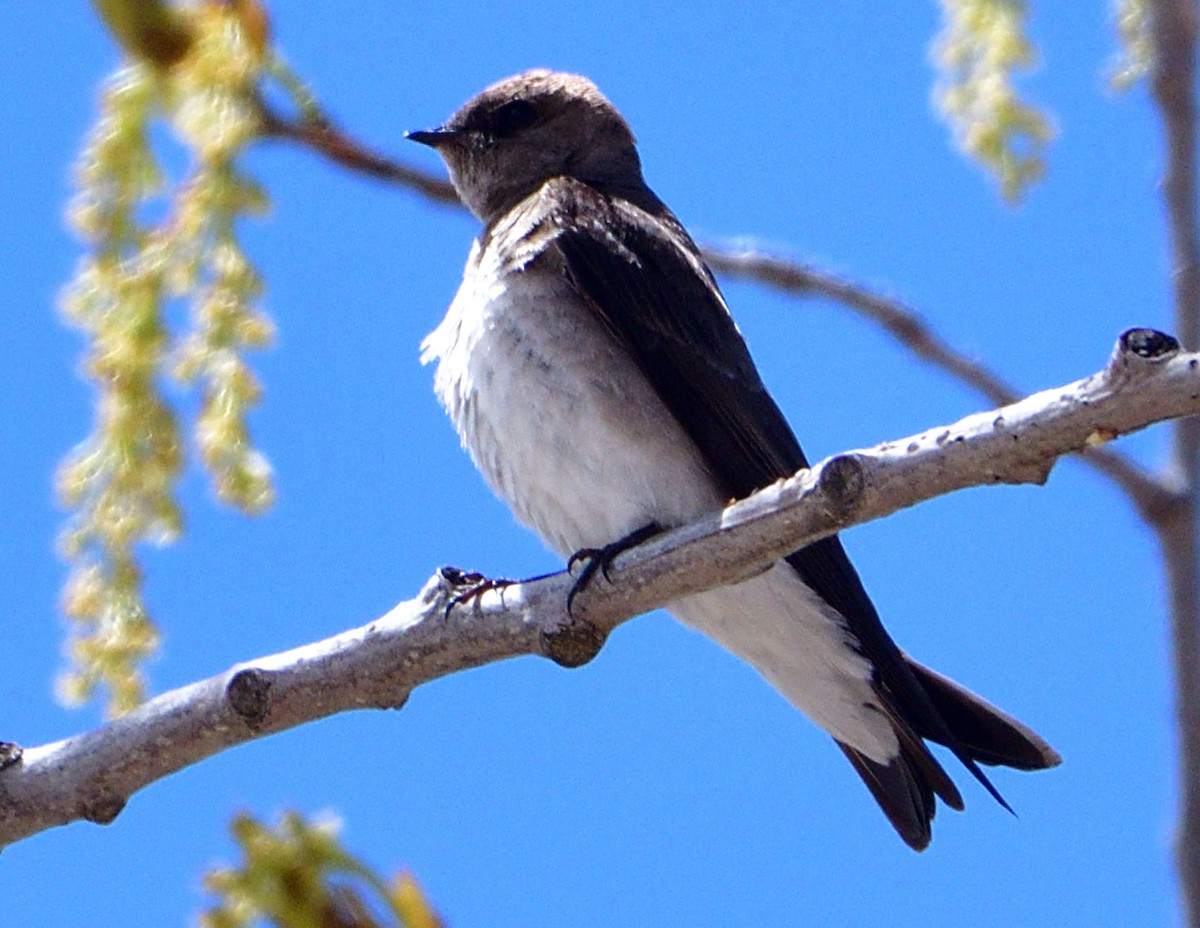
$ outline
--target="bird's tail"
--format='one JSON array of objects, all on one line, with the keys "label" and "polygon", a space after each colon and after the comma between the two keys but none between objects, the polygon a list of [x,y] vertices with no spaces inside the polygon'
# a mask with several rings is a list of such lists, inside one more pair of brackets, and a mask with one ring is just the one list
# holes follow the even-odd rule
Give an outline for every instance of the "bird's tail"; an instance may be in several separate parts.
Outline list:
[{"label": "bird's tail", "polygon": [[1001,765],[1021,770],[1038,770],[1056,766],[1062,761],[1058,752],[1027,726],[959,684],[905,655],[907,664],[952,737],[894,715],[892,720],[901,749],[891,763],[881,764],[845,744],[837,742],[903,840],[918,851],[929,845],[932,822],[936,809],[935,795],[956,811],[963,808],[962,796],[939,763],[928,751],[923,738],[951,747],[1007,809],[1007,805],[974,764]]},{"label": "bird's tail", "polygon": [[[908,665],[961,747],[978,763],[1030,771],[1051,768],[1060,764],[1062,759],[1058,752],[1034,731],[1010,715],[954,681],[905,655]],[[917,729],[920,736],[939,743],[944,743],[933,733]]]}]

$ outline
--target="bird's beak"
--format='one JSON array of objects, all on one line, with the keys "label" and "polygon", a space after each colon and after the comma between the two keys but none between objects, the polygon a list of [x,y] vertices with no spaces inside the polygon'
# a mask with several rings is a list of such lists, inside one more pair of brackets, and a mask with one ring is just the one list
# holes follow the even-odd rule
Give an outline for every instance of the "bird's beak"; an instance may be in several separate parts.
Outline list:
[{"label": "bird's beak", "polygon": [[442,126],[431,130],[419,130],[407,132],[405,138],[436,149],[450,143],[462,133],[458,130]]}]

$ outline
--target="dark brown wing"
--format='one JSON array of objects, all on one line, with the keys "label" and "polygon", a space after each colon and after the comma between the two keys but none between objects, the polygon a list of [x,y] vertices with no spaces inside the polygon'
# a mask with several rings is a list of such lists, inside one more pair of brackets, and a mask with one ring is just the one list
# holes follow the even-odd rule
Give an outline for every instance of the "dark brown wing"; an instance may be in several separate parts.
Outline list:
[{"label": "dark brown wing", "polygon": [[[575,288],[611,332],[630,351],[648,381],[694,441],[725,494],[738,499],[808,465],[793,432],[766,389],[711,274],[693,242],[670,212],[650,195],[641,197],[642,204],[659,205],[653,214],[620,197],[610,197],[574,180],[556,179],[541,201],[552,205],[545,221],[554,228],[543,230],[552,241]],[[1008,806],[957,739],[883,626],[836,535],[803,548],[786,558],[804,581],[841,615],[876,672],[876,688],[911,742],[920,743],[915,733],[947,745],[1002,805]],[[938,792],[953,806],[962,803],[943,774]],[[921,797],[923,790],[910,790],[908,777],[898,777],[908,797]],[[877,776],[871,790],[879,796]]]}]

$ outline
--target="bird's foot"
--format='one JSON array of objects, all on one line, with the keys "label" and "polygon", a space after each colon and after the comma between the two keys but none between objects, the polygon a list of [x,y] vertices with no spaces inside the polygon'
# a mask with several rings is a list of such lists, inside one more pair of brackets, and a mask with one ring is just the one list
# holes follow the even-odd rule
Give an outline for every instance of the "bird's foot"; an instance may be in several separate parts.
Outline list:
[{"label": "bird's foot", "polygon": [[492,590],[500,590],[516,582],[505,578],[490,578],[478,572],[464,570],[450,566],[444,566],[439,571],[442,578],[450,588],[456,590],[448,599],[442,616],[447,618],[454,607],[476,601],[485,593]]},{"label": "bird's foot", "polygon": [[570,556],[567,563],[568,572],[573,572],[577,563],[583,562],[583,566],[567,598],[567,611],[570,616],[575,597],[589,585],[598,571],[603,575],[605,579],[611,581],[608,570],[616,557],[662,531],[662,527],[655,523],[649,523],[610,543],[598,548],[582,548]]}]

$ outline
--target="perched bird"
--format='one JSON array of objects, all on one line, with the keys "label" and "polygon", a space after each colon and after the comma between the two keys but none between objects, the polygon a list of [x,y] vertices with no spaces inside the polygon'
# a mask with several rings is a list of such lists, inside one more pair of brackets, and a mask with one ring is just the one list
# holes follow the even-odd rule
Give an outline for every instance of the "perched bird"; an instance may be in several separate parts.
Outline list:
[{"label": "perched bird", "polygon": [[[536,69],[495,83],[466,103],[440,128],[408,134],[442,155],[459,196],[485,226],[470,252],[462,283],[443,321],[423,342],[423,362],[436,361],[435,390],[479,470],[518,517],[564,558],[584,549],[611,551],[623,541],[688,522],[807,466],[805,455],[762,381],[711,272],[684,227],[645,183],[630,126],[591,81],[581,76]],[[964,808],[959,791],[924,742],[944,744],[1003,806],[1007,807],[978,764],[1040,770],[1060,763],[1059,755],[1030,728],[902,652],[888,635],[836,536],[797,550],[755,578],[676,601],[667,611],[751,664],[788,700],[834,738],[904,841],[919,851],[929,844],[936,796],[955,809]]]}]

